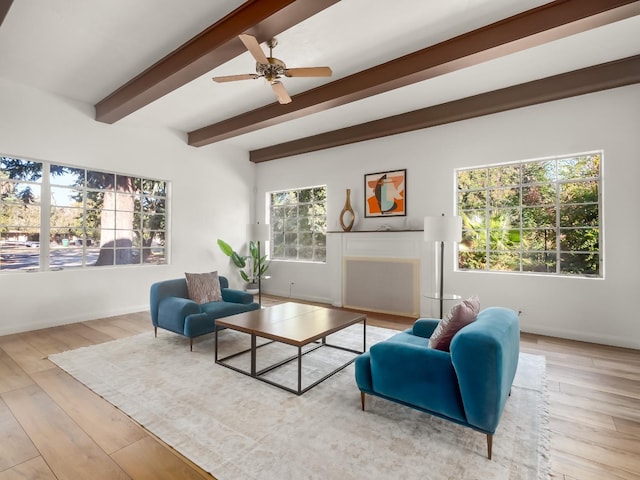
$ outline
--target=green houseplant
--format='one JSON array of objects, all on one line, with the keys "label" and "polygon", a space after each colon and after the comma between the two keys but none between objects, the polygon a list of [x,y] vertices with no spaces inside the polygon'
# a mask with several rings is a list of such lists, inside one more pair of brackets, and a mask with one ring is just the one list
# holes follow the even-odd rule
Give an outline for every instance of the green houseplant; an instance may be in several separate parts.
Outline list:
[{"label": "green houseplant", "polygon": [[239,272],[242,279],[248,284],[247,287],[248,290],[257,289],[257,284],[258,276],[263,277],[268,269],[271,262],[267,260],[267,255],[259,256],[258,247],[257,242],[249,241],[249,255],[243,256],[234,250],[229,244],[218,238],[217,243],[223,253],[231,258],[234,265],[239,268]]}]

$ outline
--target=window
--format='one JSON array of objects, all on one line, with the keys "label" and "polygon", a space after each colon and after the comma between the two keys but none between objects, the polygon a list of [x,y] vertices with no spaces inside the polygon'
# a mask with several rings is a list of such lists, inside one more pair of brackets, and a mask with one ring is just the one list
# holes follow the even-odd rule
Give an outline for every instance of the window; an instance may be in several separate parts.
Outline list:
[{"label": "window", "polygon": [[326,262],[326,186],[319,186],[300,189],[269,193],[269,211],[272,236],[270,255],[272,259]]},{"label": "window", "polygon": [[601,164],[602,152],[593,152],[579,155],[528,161],[476,168],[457,170],[457,209],[463,220],[463,239],[459,247],[458,268],[464,270],[531,272],[594,277],[601,277]]},{"label": "window", "polygon": [[167,182],[43,162],[36,162],[9,157],[0,157],[0,270],[44,270],[91,266],[147,264],[166,264],[166,224]]}]

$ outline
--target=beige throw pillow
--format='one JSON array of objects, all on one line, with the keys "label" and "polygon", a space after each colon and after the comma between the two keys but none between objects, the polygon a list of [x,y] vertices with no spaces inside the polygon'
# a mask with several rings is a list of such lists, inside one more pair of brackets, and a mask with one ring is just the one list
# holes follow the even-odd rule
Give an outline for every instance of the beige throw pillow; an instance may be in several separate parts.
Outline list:
[{"label": "beige throw pillow", "polygon": [[473,296],[456,305],[454,305],[448,314],[445,319],[441,320],[429,340],[429,347],[449,352],[451,340],[456,333],[465,326],[475,321],[480,309],[480,302],[478,296],[474,295]]},{"label": "beige throw pillow", "polygon": [[222,300],[221,293],[221,289],[217,271],[214,272],[198,274],[194,273],[185,273],[187,284],[189,298],[198,304],[202,304]]}]

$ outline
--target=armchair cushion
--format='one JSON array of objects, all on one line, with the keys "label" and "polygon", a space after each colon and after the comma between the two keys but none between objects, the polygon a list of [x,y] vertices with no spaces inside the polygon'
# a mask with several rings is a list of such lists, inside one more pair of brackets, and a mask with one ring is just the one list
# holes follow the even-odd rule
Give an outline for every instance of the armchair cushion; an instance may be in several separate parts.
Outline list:
[{"label": "armchair cushion", "polygon": [[190,315],[200,313],[200,306],[191,300],[186,298],[178,297],[165,297],[159,301],[157,325],[162,327],[175,333],[184,334],[184,318]]},{"label": "armchair cushion", "polygon": [[247,305],[253,303],[254,299],[253,294],[247,293],[249,292],[233,289],[223,287],[221,290],[222,300],[225,302],[229,302]]},{"label": "armchair cushion", "polygon": [[458,304],[454,305],[445,319],[441,320],[437,327],[430,337],[429,344],[431,348],[449,352],[451,342],[455,334],[462,328],[476,320],[480,306],[480,302],[478,297],[474,295],[468,299]]},{"label": "armchair cushion", "polygon": [[429,339],[432,335],[435,330],[440,323],[438,320],[429,318],[420,318],[415,321],[412,330],[413,335]]},{"label": "armchair cushion", "polygon": [[404,331],[394,341],[394,338],[373,345],[370,350],[371,373],[373,381],[373,388],[377,394],[390,398],[401,399],[403,403],[462,422],[466,421],[462,400],[458,385],[458,380],[448,352],[427,348],[427,341]]},{"label": "armchair cushion", "polygon": [[188,288],[189,298],[198,304],[201,304],[223,300],[222,299],[220,282],[218,278],[218,271],[207,273],[185,273]]}]

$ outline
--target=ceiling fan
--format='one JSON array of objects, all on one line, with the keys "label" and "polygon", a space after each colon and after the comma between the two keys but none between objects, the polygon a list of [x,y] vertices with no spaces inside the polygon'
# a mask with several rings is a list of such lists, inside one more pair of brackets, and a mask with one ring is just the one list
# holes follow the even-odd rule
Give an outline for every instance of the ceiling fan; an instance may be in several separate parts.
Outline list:
[{"label": "ceiling fan", "polygon": [[279,103],[286,104],[292,101],[284,86],[280,81],[282,76],[289,77],[328,77],[332,75],[331,68],[325,67],[287,68],[284,62],[277,58],[273,57],[272,52],[277,44],[277,39],[273,38],[265,42],[269,48],[269,56],[267,57],[254,36],[247,34],[242,34],[238,36],[247,49],[256,60],[256,73],[225,76],[213,77],[214,82],[226,82],[251,79],[264,78],[271,86]]}]

